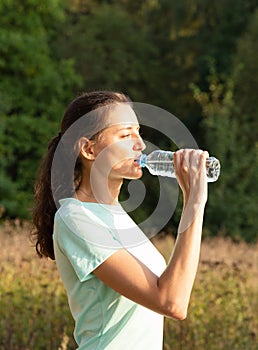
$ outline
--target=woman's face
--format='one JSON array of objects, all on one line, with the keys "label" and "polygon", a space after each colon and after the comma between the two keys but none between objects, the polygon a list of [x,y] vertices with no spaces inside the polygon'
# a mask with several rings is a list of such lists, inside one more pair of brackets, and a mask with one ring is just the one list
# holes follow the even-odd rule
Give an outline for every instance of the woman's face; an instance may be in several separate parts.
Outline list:
[{"label": "woman's face", "polygon": [[110,113],[108,117],[109,126],[102,131],[99,141],[94,144],[95,163],[94,165],[98,170],[109,177],[109,179],[120,179],[124,178],[131,179],[136,179],[142,177],[142,171],[135,161],[135,160],[142,152],[145,148],[145,145],[139,133],[139,124],[136,116],[132,108],[127,103],[120,103]]}]

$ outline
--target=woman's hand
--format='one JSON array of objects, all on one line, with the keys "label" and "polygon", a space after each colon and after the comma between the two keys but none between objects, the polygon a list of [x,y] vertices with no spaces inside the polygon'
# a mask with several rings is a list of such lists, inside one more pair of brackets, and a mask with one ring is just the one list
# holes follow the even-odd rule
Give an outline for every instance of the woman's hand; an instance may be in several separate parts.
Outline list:
[{"label": "woman's hand", "polygon": [[176,177],[184,195],[184,198],[187,202],[190,198],[199,203],[204,201],[204,204],[207,200],[207,189],[206,166],[206,160],[209,156],[207,151],[188,149],[183,149],[174,153],[174,165]]},{"label": "woman's hand", "polygon": [[179,232],[185,231],[193,221],[200,208],[203,209],[206,203],[208,194],[207,178],[206,173],[206,160],[209,156],[208,152],[200,150],[184,149],[174,152],[174,165],[176,177],[179,184],[182,190],[184,198],[184,207],[182,216],[179,228]]}]

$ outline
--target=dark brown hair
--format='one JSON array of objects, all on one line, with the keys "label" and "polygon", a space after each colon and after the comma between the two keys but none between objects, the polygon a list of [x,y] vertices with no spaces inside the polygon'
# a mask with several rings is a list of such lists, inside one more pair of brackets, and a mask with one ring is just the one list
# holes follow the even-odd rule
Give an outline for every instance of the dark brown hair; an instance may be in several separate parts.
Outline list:
[{"label": "dark brown hair", "polygon": [[[54,217],[57,210],[57,203],[53,195],[53,184],[51,181],[51,169],[56,150],[61,138],[70,127],[82,117],[87,116],[91,111],[95,111],[103,107],[125,102],[130,102],[130,99],[122,93],[106,91],[95,91],[93,92],[83,93],[69,104],[64,114],[61,124],[61,132],[56,136],[50,140],[46,154],[40,165],[35,186],[34,205],[32,215],[32,221],[33,225],[32,236],[35,242],[36,250],[40,257],[48,257],[55,260],[52,235],[53,233]],[[64,186],[58,186],[62,188],[59,192],[58,198],[64,198],[77,188],[80,178],[80,162],[77,158],[74,169],[67,169],[68,172],[72,170],[72,189],[67,187],[67,182],[63,182]],[[86,121],[82,131],[84,135],[94,135],[93,130],[101,130],[100,122],[104,119],[95,118],[91,118],[88,124],[86,118]],[[67,157],[67,153],[65,156],[60,158],[58,162],[64,162]],[[62,174],[56,174],[59,179]],[[102,114],[105,114],[105,110],[102,109]],[[74,144],[69,146],[73,148]]]}]

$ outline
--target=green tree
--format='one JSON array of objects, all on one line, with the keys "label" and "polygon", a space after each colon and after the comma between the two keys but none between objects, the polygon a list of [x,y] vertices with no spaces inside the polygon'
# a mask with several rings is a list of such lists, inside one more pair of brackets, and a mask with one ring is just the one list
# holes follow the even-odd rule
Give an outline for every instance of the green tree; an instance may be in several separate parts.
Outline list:
[{"label": "green tree", "polygon": [[64,11],[60,0],[48,0],[43,3],[33,0],[28,0],[18,3],[14,0],[2,0],[0,6],[0,16],[1,20],[0,33],[0,72],[1,76],[0,87],[0,113],[1,123],[0,146],[1,163],[0,180],[1,206],[5,207],[7,216],[27,216],[30,205],[36,169],[49,139],[58,129],[57,122],[63,113],[64,103],[71,99],[72,91],[77,84],[78,78],[74,72],[72,60],[66,59],[56,60],[51,44],[55,36],[55,31],[58,23],[64,21]]},{"label": "green tree", "polygon": [[257,237],[258,228],[257,213],[256,196],[258,188],[257,173],[257,167],[258,163],[257,152],[254,147],[250,149],[248,143],[249,136],[248,129],[250,133],[248,120],[240,118],[238,109],[234,94],[234,84],[231,78],[224,84],[220,82],[215,70],[212,70],[209,80],[209,92],[201,92],[199,88],[194,88],[195,97],[199,104],[201,105],[204,117],[203,124],[205,132],[205,141],[211,154],[213,154],[219,158],[221,163],[221,174],[217,183],[209,185],[210,193],[207,207],[206,226],[208,233],[212,235],[220,234],[230,236],[236,239],[244,239],[248,241],[254,241]]},{"label": "green tree", "polygon": [[68,9],[69,13],[69,17],[60,34],[58,42],[59,57],[74,58],[76,71],[82,76],[84,89],[89,90],[96,89],[119,90],[126,92],[136,101],[143,102],[146,98],[146,93],[152,84],[151,73],[155,67],[155,58],[156,50],[146,36],[147,34],[139,28],[133,17],[127,13],[118,5],[104,3],[97,6],[95,1],[95,6],[85,3],[75,10],[71,3]]},{"label": "green tree", "polygon": [[236,55],[234,61],[234,65],[233,74],[235,82],[235,96],[239,112],[239,116],[240,120],[248,120],[249,131],[247,129],[250,148],[251,147],[255,147],[255,142],[257,146],[258,138],[258,108],[257,97],[258,75],[258,64],[257,66],[258,58],[258,8],[251,18],[247,29],[243,36],[239,40]]},{"label": "green tree", "polygon": [[213,62],[221,78],[226,80],[231,71],[232,61],[236,51],[236,46],[239,36],[243,33],[254,10],[257,6],[257,1],[253,0],[245,2],[241,0],[219,0],[215,2],[208,2],[204,0],[190,1],[178,1],[163,0],[159,1],[152,1],[153,5],[146,13],[146,17],[153,42],[159,49],[159,81],[157,81],[157,89],[161,90],[162,105],[183,120],[199,140],[203,142],[199,127],[202,118],[199,107],[193,97],[189,85],[193,83],[198,85],[202,91],[208,91],[207,78],[209,74],[210,63]]}]

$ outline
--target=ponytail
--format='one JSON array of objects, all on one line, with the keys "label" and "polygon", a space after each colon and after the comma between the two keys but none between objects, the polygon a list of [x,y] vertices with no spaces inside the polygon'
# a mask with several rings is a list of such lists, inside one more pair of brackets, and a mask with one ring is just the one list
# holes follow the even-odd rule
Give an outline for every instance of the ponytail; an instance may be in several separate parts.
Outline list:
[{"label": "ponytail", "polygon": [[45,256],[50,258],[53,260],[55,259],[54,254],[53,242],[52,237],[54,221],[54,216],[57,210],[57,208],[53,196],[51,186],[51,168],[53,160],[54,155],[58,144],[61,138],[61,133],[59,133],[58,136],[54,137],[49,143],[47,152],[40,165],[34,191],[35,191],[34,198],[34,206],[32,216],[32,221],[34,228],[32,232],[32,236],[35,236],[36,240],[35,245],[37,254],[41,257]]}]

